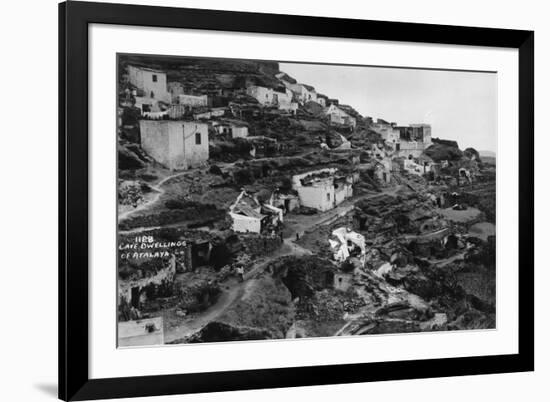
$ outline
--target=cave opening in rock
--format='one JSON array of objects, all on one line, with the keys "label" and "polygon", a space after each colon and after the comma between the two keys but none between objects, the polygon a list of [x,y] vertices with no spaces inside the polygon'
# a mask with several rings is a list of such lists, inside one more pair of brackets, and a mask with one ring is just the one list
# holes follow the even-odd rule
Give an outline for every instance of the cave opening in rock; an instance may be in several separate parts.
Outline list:
[{"label": "cave opening in rock", "polygon": [[131,290],[131,305],[136,308],[140,307],[139,306],[140,295],[140,291],[139,287],[133,287]]}]

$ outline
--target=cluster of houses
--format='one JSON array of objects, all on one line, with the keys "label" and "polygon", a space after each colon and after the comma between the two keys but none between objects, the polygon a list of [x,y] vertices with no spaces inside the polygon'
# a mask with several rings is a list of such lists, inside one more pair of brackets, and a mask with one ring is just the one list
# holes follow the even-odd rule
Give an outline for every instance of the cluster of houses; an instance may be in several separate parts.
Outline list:
[{"label": "cluster of houses", "polygon": [[[255,145],[250,155],[255,156],[256,150],[272,138],[249,136],[248,125],[245,121],[226,115],[234,115],[232,107],[213,107],[207,94],[186,93],[186,88],[179,82],[168,82],[166,73],[159,70],[129,65],[127,69],[130,86],[121,102],[123,106],[130,105],[139,109],[141,116],[139,123],[141,147],[148,155],[171,170],[194,168],[202,165],[209,160],[209,131],[226,138],[243,138]],[[240,232],[262,233],[280,225],[284,214],[299,205],[321,211],[330,210],[353,195],[354,177],[343,174],[335,168],[306,172],[292,177],[293,194],[274,193],[269,201],[262,204],[246,193],[241,193],[230,209],[229,214],[233,222],[233,231]],[[390,183],[393,171],[398,170],[420,175],[427,173],[435,164],[422,154],[431,144],[431,127],[426,124],[414,124],[403,126],[378,119],[370,124],[371,129],[380,134],[383,144],[373,144],[370,150],[374,165],[370,167],[381,183]],[[273,108],[295,114],[299,106],[314,102],[329,123],[354,130],[357,124],[356,118],[352,116],[352,109],[316,92],[315,87],[297,82],[283,73],[277,73],[276,77],[281,84],[277,89],[247,83],[246,95],[254,98],[262,107]],[[350,143],[343,137],[346,150],[351,147]]]},{"label": "cluster of houses", "polygon": [[431,126],[428,124],[412,124],[408,126],[399,126],[395,123],[390,123],[378,118],[377,121],[371,125],[371,129],[380,134],[385,143],[392,148],[396,157],[417,158],[422,155],[425,150],[432,144],[431,137]]},{"label": "cluster of houses", "polygon": [[141,115],[139,123],[141,146],[152,158],[172,170],[193,168],[203,165],[209,158],[209,128],[213,129],[217,134],[231,138],[248,138],[248,126],[245,122],[224,117],[229,109],[225,107],[210,107],[209,97],[205,94],[194,94],[186,93],[183,85],[178,82],[168,82],[166,73],[160,70],[129,65],[127,69],[128,75],[128,81],[132,89],[126,88],[126,96],[122,99],[121,106],[132,106],[138,109]]},{"label": "cluster of houses", "polygon": [[354,129],[357,124],[356,118],[352,116],[341,107],[337,106],[337,100],[330,100],[327,96],[317,93],[314,87],[306,84],[296,82],[282,72],[275,75],[282,85],[281,89],[276,89],[259,86],[251,86],[247,88],[247,94],[253,97],[261,104],[265,106],[277,106],[279,109],[296,113],[299,105],[303,105],[309,102],[314,102],[323,108],[323,113],[330,124],[346,126]]},{"label": "cluster of houses", "polygon": [[383,144],[373,144],[370,151],[378,164],[375,169],[378,179],[383,183],[389,183],[392,171],[400,171],[421,176],[429,172],[436,171],[441,167],[423,153],[427,148],[432,145],[431,132],[431,126],[428,124],[411,124],[408,126],[399,126],[395,123],[391,123],[382,119],[378,119],[370,124],[370,128],[381,136]]},{"label": "cluster of houses", "polygon": [[[160,70],[130,65],[127,68],[129,82],[132,86],[126,89],[126,97],[122,101],[122,106],[132,106],[138,109],[141,115],[140,126],[141,147],[155,160],[173,170],[197,167],[205,163],[209,159],[208,132],[211,127],[218,135],[230,138],[243,138],[251,141],[254,151],[257,138],[249,137],[248,124],[244,121],[226,116],[235,114],[231,107],[212,107],[208,94],[186,93],[184,85],[179,82],[169,82],[166,73]],[[296,113],[300,104],[315,102],[321,107],[329,123],[354,129],[358,123],[355,118],[338,105],[338,102],[316,92],[314,87],[295,82],[283,72],[276,75],[282,85],[278,88],[269,88],[251,84],[246,87],[246,94],[254,98],[261,106],[274,108],[289,113]]]},{"label": "cluster of houses", "polygon": [[232,221],[232,228],[235,232],[244,233],[275,233],[282,223],[285,214],[301,206],[323,211],[333,209],[347,199],[353,196],[353,184],[355,179],[353,175],[343,173],[335,168],[326,168],[298,174],[292,177],[292,191],[285,193],[278,191],[273,192],[268,200],[262,203],[255,197],[247,193],[243,190],[228,210]]}]

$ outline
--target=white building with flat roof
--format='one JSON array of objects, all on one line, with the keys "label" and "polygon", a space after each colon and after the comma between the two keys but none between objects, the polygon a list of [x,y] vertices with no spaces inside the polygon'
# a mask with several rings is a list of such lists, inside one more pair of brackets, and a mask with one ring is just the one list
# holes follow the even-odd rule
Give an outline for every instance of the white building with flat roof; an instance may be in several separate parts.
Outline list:
[{"label": "white building with flat roof", "polygon": [[201,166],[209,159],[208,124],[192,121],[156,120],[140,120],[140,124],[141,146],[148,155],[171,170],[184,169]]},{"label": "white building with flat roof", "polygon": [[127,69],[128,72],[129,82],[136,87],[144,92],[145,97],[154,98],[167,103],[171,103],[171,96],[167,89],[167,84],[166,73],[162,71],[154,69],[129,65]]},{"label": "white building with flat roof", "polygon": [[333,168],[328,168],[309,172],[293,176],[292,181],[292,187],[298,194],[301,205],[322,211],[326,211],[335,207],[353,195],[353,180],[352,176],[337,175],[337,169]]}]

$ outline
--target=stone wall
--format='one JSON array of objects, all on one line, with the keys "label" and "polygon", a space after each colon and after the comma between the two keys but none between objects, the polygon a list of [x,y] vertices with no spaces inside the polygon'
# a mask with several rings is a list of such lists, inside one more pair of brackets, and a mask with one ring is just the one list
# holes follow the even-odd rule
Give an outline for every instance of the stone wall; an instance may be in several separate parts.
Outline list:
[{"label": "stone wall", "polygon": [[176,262],[174,256],[172,256],[169,262],[165,263],[159,260],[159,264],[167,264],[151,275],[134,277],[128,280],[123,280],[119,278],[118,284],[119,286],[119,303],[125,303],[132,304],[132,289],[137,288],[137,292],[139,293],[139,301],[142,302],[146,301],[144,290],[151,285],[158,286],[168,285],[172,283],[174,279],[176,271]]}]

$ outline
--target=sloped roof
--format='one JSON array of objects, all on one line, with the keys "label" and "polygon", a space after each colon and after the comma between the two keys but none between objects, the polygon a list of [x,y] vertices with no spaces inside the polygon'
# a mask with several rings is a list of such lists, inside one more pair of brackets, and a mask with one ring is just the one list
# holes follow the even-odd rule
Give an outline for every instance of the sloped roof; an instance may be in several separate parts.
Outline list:
[{"label": "sloped roof", "polygon": [[262,219],[266,216],[260,213],[256,212],[253,208],[248,205],[240,203],[234,207],[233,213],[238,214],[257,219]]}]

